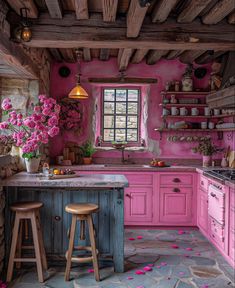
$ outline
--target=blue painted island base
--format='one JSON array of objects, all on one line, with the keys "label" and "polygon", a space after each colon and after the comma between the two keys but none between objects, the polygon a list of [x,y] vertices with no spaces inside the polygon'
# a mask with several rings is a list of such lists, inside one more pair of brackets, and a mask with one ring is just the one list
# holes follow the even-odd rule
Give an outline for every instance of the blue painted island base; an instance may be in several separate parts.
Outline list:
[{"label": "blue painted island base", "polygon": [[[71,224],[71,215],[65,212],[64,207],[70,203],[93,203],[99,205],[99,211],[93,215],[94,226],[96,233],[96,241],[100,256],[101,262],[107,263],[113,262],[115,272],[124,272],[124,206],[123,202],[124,188],[71,188],[25,187],[6,187],[6,218],[5,222],[6,254],[9,255],[11,239],[11,234],[13,215],[9,208],[12,203],[27,201],[40,201],[44,203],[41,213],[41,220],[44,238],[44,243],[48,260],[52,263],[56,263],[65,261],[65,253],[68,248],[68,231]],[[86,228],[86,240],[79,240],[79,224],[76,232],[75,245],[89,246],[88,230]]]}]

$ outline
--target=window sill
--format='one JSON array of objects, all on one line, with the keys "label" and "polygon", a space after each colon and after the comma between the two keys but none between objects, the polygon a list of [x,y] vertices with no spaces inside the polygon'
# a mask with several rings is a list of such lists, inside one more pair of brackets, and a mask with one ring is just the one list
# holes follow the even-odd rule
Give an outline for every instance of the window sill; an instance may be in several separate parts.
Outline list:
[{"label": "window sill", "polygon": [[[144,152],[148,151],[147,148],[148,147],[140,147],[136,146],[138,147],[126,147],[124,151],[134,152],[135,151]],[[119,150],[112,147],[96,147],[94,148],[98,151],[112,151],[117,150],[115,151]]]}]

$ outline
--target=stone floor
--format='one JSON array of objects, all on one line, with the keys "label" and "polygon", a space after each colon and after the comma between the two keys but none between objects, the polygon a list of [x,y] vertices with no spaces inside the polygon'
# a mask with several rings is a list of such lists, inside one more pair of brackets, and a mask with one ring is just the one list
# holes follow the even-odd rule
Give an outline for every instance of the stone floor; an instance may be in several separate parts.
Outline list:
[{"label": "stone floor", "polygon": [[122,274],[115,274],[110,266],[100,270],[102,281],[98,283],[94,280],[92,267],[74,267],[71,275],[73,279],[69,282],[64,282],[64,268],[60,267],[51,267],[47,273],[47,281],[43,284],[39,284],[35,270],[22,271],[21,274],[9,287],[20,288],[116,288],[189,288],[197,287],[202,288],[229,288],[234,287],[234,271],[210,243],[205,238],[199,231],[195,230],[126,230],[125,253],[126,272]]}]

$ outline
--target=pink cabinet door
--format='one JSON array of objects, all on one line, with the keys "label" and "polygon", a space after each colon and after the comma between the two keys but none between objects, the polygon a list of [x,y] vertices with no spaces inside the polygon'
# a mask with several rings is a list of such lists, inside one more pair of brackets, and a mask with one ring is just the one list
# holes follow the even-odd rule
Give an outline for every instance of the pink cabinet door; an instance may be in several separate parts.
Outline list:
[{"label": "pink cabinet door", "polygon": [[153,191],[151,187],[133,187],[133,186],[130,188],[126,188],[125,191],[125,197],[124,201],[125,205],[125,224],[131,224],[127,222],[137,222],[141,225],[145,222],[151,222],[152,220],[152,195]]},{"label": "pink cabinet door", "polygon": [[198,223],[199,228],[205,231],[206,233],[208,230],[208,194],[202,190],[200,189],[199,188],[198,203]]},{"label": "pink cabinet door", "polygon": [[230,189],[230,202],[229,207],[230,205],[229,214],[229,256],[234,262],[235,258],[235,190]]},{"label": "pink cabinet door", "polygon": [[188,187],[176,187],[178,188],[170,187],[162,187],[160,190],[160,222],[169,225],[177,225],[190,224],[192,221],[192,188]]}]

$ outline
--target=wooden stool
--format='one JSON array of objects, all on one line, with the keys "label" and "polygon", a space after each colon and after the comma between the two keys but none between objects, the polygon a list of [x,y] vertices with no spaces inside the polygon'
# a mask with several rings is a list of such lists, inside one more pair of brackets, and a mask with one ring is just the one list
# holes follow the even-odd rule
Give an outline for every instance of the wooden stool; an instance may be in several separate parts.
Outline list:
[{"label": "wooden stool", "polygon": [[[8,265],[7,276],[7,282],[10,282],[12,279],[14,264],[16,262],[19,268],[19,263],[24,262],[36,262],[38,277],[39,282],[44,282],[43,273],[43,268],[47,271],[47,263],[45,250],[44,246],[40,222],[40,215],[39,210],[44,204],[40,202],[24,202],[11,205],[11,210],[16,212],[13,230],[12,236],[12,240],[9,259]],[[27,223],[27,220],[31,221],[34,246],[22,246],[22,228],[23,224]],[[35,258],[21,258],[21,249],[35,249]],[[28,233],[27,229],[26,225],[26,233]]]},{"label": "wooden stool", "polygon": [[[100,281],[99,269],[98,264],[98,251],[96,248],[94,230],[92,217],[92,213],[97,212],[99,208],[98,205],[87,203],[81,204],[77,204],[69,204],[65,207],[65,211],[72,214],[72,221],[70,230],[69,243],[69,247],[66,253],[66,259],[67,259],[65,275],[65,281],[69,281],[70,276],[71,264],[72,262],[79,263],[93,262],[94,271],[95,273],[95,277],[96,281]],[[77,221],[80,221],[80,239],[83,240],[85,239],[85,220],[88,224],[89,234],[91,246],[82,246],[74,247],[74,241]],[[72,255],[73,250],[80,250],[90,251],[92,255],[91,257],[78,257]]]}]

